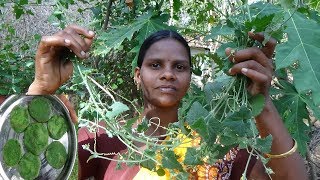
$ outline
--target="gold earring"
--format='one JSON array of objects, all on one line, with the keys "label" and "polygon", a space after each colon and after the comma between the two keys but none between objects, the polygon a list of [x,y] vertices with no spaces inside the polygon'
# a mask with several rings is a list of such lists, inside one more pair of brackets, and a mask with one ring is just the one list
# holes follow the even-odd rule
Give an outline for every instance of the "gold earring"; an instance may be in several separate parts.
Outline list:
[{"label": "gold earring", "polygon": [[137,82],[135,78],[134,80],[134,84],[135,82],[138,92],[140,89],[140,83]]}]

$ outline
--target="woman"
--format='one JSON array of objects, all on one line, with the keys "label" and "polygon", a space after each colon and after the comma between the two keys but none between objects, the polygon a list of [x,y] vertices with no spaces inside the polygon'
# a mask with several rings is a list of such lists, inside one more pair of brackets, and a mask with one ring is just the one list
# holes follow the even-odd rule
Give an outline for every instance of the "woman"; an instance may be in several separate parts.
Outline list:
[{"label": "woman", "polygon": [[[191,62],[190,49],[186,41],[177,33],[170,31],[160,31],[146,39],[141,48],[139,53],[138,66],[135,70],[135,74],[134,78],[138,86],[142,89],[144,101],[144,109],[143,114],[146,118],[157,117],[161,119],[161,126],[165,126],[178,120],[178,109],[180,101],[186,93],[189,87],[191,78]],[[275,48],[276,43],[272,38],[265,46],[260,49],[256,47],[249,48],[232,53],[230,48],[226,49],[226,54],[234,64],[229,71],[230,75],[234,75],[241,74],[247,76],[251,81],[248,87],[248,91],[252,94],[263,94],[266,100],[264,109],[256,118],[256,124],[262,138],[270,134],[273,136],[271,155],[280,155],[280,158],[271,158],[268,165],[276,173],[270,176],[274,179],[307,179],[306,170],[302,159],[299,154],[295,151],[295,143],[290,136],[284,126],[272,102],[268,93],[271,82],[273,71],[272,63],[271,59]],[[43,37],[39,45],[36,57],[36,67],[35,78],[29,89],[28,94],[53,94],[72,74],[73,67],[70,61],[63,62],[60,58],[67,47],[80,58],[84,59],[88,57],[88,52],[94,37],[94,33],[84,28],[73,25],[51,36]],[[81,144],[92,143],[94,137],[82,128],[79,132],[79,155],[80,169],[79,178],[83,179],[93,175],[96,179],[131,179],[138,178],[141,174],[143,169],[137,166],[131,167],[125,167],[119,171],[114,171],[115,163],[99,159],[90,160],[88,165],[85,162],[88,157],[81,148]],[[118,152],[125,150],[125,146],[116,139],[107,139],[106,135],[102,133],[97,136],[102,141],[98,141],[98,151],[103,152],[106,150],[113,152]],[[245,164],[247,156],[238,152],[235,159],[229,164],[233,167],[224,178],[239,179],[239,175],[233,177],[233,174],[241,174]],[[257,160],[256,162],[251,163],[252,166],[247,174],[248,179],[268,179],[261,161]],[[257,34],[249,33],[249,36],[255,40],[262,42],[264,38],[262,34]],[[165,133],[163,129],[158,129],[154,135],[160,135]],[[152,178],[149,172],[150,177],[143,177],[146,179]],[[151,126],[150,131],[156,128]],[[212,179],[217,177],[208,177]]]}]

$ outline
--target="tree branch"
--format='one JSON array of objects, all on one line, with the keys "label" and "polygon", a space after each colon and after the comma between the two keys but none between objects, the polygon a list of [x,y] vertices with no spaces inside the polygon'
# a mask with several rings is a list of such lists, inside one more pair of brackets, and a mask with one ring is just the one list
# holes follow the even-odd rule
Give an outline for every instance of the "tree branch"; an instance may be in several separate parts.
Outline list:
[{"label": "tree branch", "polygon": [[104,24],[103,29],[106,30],[107,30],[109,21],[110,14],[111,12],[111,8],[113,0],[109,0],[107,8],[106,15],[104,20]]}]

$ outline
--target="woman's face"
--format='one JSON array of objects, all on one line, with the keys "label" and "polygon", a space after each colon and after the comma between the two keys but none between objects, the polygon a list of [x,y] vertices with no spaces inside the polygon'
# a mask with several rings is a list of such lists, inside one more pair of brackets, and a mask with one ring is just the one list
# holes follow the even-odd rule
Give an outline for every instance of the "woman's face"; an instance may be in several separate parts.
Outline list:
[{"label": "woman's face", "polygon": [[158,41],[150,46],[145,55],[141,68],[136,68],[135,73],[135,79],[141,86],[143,93],[145,103],[150,104],[157,107],[164,107],[162,108],[177,106],[179,105],[180,101],[186,93],[189,87],[191,78],[191,72],[188,53],[185,47],[178,41],[173,39],[168,38]]}]

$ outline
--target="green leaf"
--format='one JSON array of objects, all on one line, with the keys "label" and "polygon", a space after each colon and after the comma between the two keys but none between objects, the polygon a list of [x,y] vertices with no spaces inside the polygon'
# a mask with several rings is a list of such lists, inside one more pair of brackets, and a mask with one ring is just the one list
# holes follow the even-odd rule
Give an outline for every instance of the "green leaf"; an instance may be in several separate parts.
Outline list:
[{"label": "green leaf", "polygon": [[284,10],[278,6],[274,5],[270,3],[267,3],[260,1],[259,2],[251,4],[250,7],[251,14],[258,17],[268,16],[272,14],[276,14]]},{"label": "green leaf", "polygon": [[28,0],[20,0],[19,3],[19,5],[24,5],[28,4]]},{"label": "green leaf", "polygon": [[224,127],[227,127],[234,131],[237,135],[242,137],[246,135],[247,134],[251,133],[252,134],[251,130],[250,129],[250,123],[246,121],[223,121],[222,123]]},{"label": "green leaf", "polygon": [[223,92],[223,90],[228,83],[230,83],[231,77],[232,76],[227,76],[227,75],[221,72],[218,72],[213,82],[207,82],[204,87],[204,91],[208,104],[211,104],[212,99],[217,96],[221,95],[221,92]]},{"label": "green leaf", "polygon": [[[302,14],[296,12],[292,17],[287,23],[287,29],[285,30],[288,36],[288,41],[278,46],[276,50],[276,65],[277,69],[285,68],[289,66],[292,72],[295,86],[299,93],[306,92],[311,90],[312,94],[312,98],[316,105],[320,105],[320,63],[319,59],[320,55],[320,30],[320,25],[313,20],[305,18]],[[288,10],[288,16],[292,15]]]},{"label": "green leaf", "polygon": [[289,131],[296,140],[298,144],[298,148],[301,154],[301,155],[305,156],[306,155],[307,143],[307,141],[308,143],[310,138],[308,136],[310,129],[303,121],[304,118],[308,118],[308,112],[306,108],[306,104],[298,98],[294,104],[293,104],[290,112],[288,116],[285,120],[285,124]]},{"label": "green leaf", "polygon": [[223,134],[220,137],[220,143],[225,146],[228,146],[238,144],[239,138],[237,134],[232,130],[228,128],[227,128],[223,130]]},{"label": "green leaf", "polygon": [[199,156],[199,152],[194,148],[187,148],[187,150],[184,161],[184,164],[189,165],[198,165],[203,164],[203,163],[200,158]]},{"label": "green leaf", "polygon": [[[237,44],[236,46],[235,42],[228,42],[223,44],[218,48],[218,50],[216,52],[218,56],[222,58],[226,58],[225,49],[229,47],[230,48],[235,49],[237,48]],[[230,61],[227,59],[225,59],[225,61]]]},{"label": "green leaf", "polygon": [[220,35],[221,36],[230,36],[234,35],[234,28],[232,28],[226,25],[220,25],[213,27],[211,30],[210,34],[205,37],[205,40],[212,39],[216,39],[216,37]]},{"label": "green leaf", "polygon": [[162,166],[165,168],[172,169],[176,169],[180,171],[182,171],[183,170],[182,165],[178,162],[176,157],[173,151],[167,150],[165,150],[162,154]]},{"label": "green leaf", "polygon": [[126,121],[126,124],[122,127],[124,128],[129,132],[133,131],[132,130],[132,127],[135,122],[137,122],[138,117],[133,117],[135,118],[132,118]]},{"label": "green leaf", "polygon": [[145,118],[143,118],[142,122],[138,124],[137,128],[137,132],[141,133],[146,131],[149,127],[149,125],[148,127],[149,123],[147,119]]},{"label": "green leaf", "polygon": [[106,115],[106,116],[108,119],[112,119],[117,116],[126,111],[129,110],[128,106],[127,106],[124,104],[120,102],[115,102],[109,107],[113,110],[107,112]]},{"label": "green leaf", "polygon": [[202,118],[200,118],[198,119],[191,124],[190,127],[198,133],[199,133],[199,134],[204,140],[208,140],[209,139],[209,135],[207,125],[204,119]]},{"label": "green leaf", "polygon": [[165,24],[164,24],[168,19],[169,18],[165,15],[161,15],[163,16],[150,17],[152,18],[146,20],[144,24],[140,30],[137,36],[137,38],[139,42],[139,47],[142,45],[143,41],[153,33],[158,31],[160,30],[169,29],[173,29],[173,28],[168,26]]},{"label": "green leaf", "polygon": [[[291,88],[283,88],[282,91],[283,96],[278,99],[275,103],[276,106],[285,123],[285,125],[289,131],[292,136],[296,139],[298,144],[298,148],[300,152],[303,156],[306,154],[307,144],[310,138],[308,136],[310,129],[304,122],[303,120],[305,119],[309,119],[309,115],[308,110],[307,110],[305,101],[308,100],[305,95],[301,95],[293,89]],[[282,81],[282,84],[286,84],[287,87],[291,84],[287,83],[283,83]]]},{"label": "green leaf", "polygon": [[280,2],[281,6],[285,9],[289,9],[294,7],[298,5],[296,0],[280,0]]},{"label": "green leaf", "polygon": [[264,107],[265,103],[265,97],[261,94],[259,94],[254,96],[249,99],[249,102],[251,106],[252,110],[251,112],[254,117],[260,114],[262,111]]},{"label": "green leaf", "polygon": [[14,8],[14,12],[17,20],[18,19],[22,16],[21,15],[25,14],[24,13],[24,10],[19,6],[18,6],[15,4],[13,8]]},{"label": "green leaf", "polygon": [[[156,167],[156,163],[153,160],[149,159],[140,163],[141,166],[146,168],[150,170],[151,171],[155,171]],[[149,156],[154,157],[155,155],[155,151],[151,149],[147,149],[144,151],[144,155],[145,154]],[[139,158],[141,158],[140,156]]]},{"label": "green leaf", "polygon": [[271,23],[274,16],[274,14],[271,14],[271,15],[260,17],[254,18],[251,22],[247,21],[245,24],[247,30],[249,31],[254,30],[256,32],[261,32],[265,30],[270,23]]},{"label": "green leaf", "polygon": [[191,125],[200,118],[204,118],[210,113],[197,101],[193,103],[187,114],[186,118],[186,122],[190,124]]},{"label": "green leaf", "polygon": [[315,105],[310,96],[305,95],[301,95],[302,100],[305,102],[310,109],[311,111],[312,109],[313,115],[314,117],[319,120],[320,118],[320,107]]},{"label": "green leaf", "polygon": [[180,9],[182,4],[181,0],[173,0],[173,9],[176,14]]},{"label": "green leaf", "polygon": [[265,153],[269,153],[271,151],[272,139],[272,135],[268,135],[268,136],[262,139],[263,138],[259,138],[255,141],[257,142],[256,147],[260,152]]},{"label": "green leaf", "polygon": [[146,160],[140,163],[141,166],[148,169],[152,171],[153,170],[156,168],[156,164],[153,160],[147,159],[149,160]]},{"label": "green leaf", "polygon": [[158,168],[160,169],[156,169],[158,170],[156,171],[158,176],[164,176],[165,174],[165,172],[163,168]]},{"label": "green leaf", "polygon": [[148,22],[152,15],[153,14],[149,13],[141,17],[137,20],[131,24],[124,26],[119,27],[115,29],[110,30],[109,32],[105,32],[100,35],[97,40],[97,47],[94,51],[95,56],[96,55],[100,55],[104,56],[109,53],[110,50],[119,48],[125,39],[131,40],[135,32],[136,33],[137,32]]},{"label": "green leaf", "polygon": [[[273,18],[272,20],[266,28],[264,32],[265,39],[264,40],[262,43],[265,47],[266,44],[269,40],[271,36],[277,40],[279,43],[283,37],[283,30],[285,29],[283,25],[285,20],[284,17],[285,17],[285,13],[283,10],[282,12],[276,13]],[[266,38],[267,37],[269,38]]]},{"label": "green leaf", "polygon": [[227,118],[226,116],[226,120],[231,121],[236,121],[247,120],[251,118],[252,116],[252,114],[249,108],[244,106],[241,106],[238,111],[228,113]]}]

